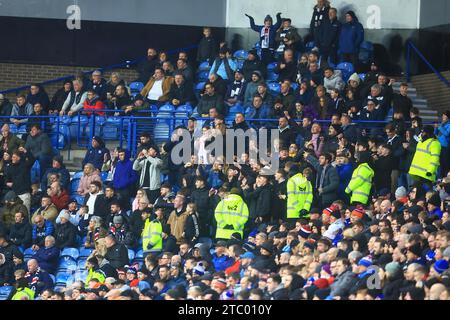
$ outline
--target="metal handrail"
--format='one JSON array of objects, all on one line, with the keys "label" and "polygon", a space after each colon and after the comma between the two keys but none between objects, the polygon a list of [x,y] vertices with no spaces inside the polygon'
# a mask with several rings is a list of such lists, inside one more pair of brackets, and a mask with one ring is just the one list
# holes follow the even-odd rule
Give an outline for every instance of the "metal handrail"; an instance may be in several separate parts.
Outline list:
[{"label": "metal handrail", "polygon": [[450,88],[450,82],[431,64],[421,52],[411,41],[407,41],[407,67],[406,74],[407,82],[410,82],[411,78],[411,50],[413,50],[419,57],[437,76],[440,80],[442,82],[449,88]]}]

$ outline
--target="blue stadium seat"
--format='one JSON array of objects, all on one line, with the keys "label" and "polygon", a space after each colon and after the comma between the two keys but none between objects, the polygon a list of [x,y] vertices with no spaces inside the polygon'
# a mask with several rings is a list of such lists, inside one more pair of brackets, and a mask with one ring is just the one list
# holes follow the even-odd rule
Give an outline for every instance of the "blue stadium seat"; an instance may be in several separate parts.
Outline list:
[{"label": "blue stadium seat", "polygon": [[248,52],[244,50],[239,50],[235,52],[233,56],[234,56],[235,59],[240,60],[246,60],[248,56]]},{"label": "blue stadium seat", "polygon": [[134,93],[139,94],[141,92],[145,85],[143,83],[139,82],[134,82],[129,85],[129,86],[131,93]]},{"label": "blue stadium seat", "polygon": [[372,42],[365,41],[361,43],[359,55],[359,60],[364,63],[367,64],[373,60],[374,52],[374,47]]},{"label": "blue stadium seat", "polygon": [[275,82],[270,82],[268,85],[268,89],[274,94],[279,94],[281,90],[281,87],[279,83]]},{"label": "blue stadium seat", "polygon": [[336,67],[337,70],[341,70],[343,77],[344,82],[347,82],[350,77],[355,71],[353,64],[348,62],[343,62],[339,64]]},{"label": "blue stadium seat", "polygon": [[15,288],[13,287],[15,286],[4,286],[0,287],[0,301],[2,301],[10,299],[12,297],[10,297]]},{"label": "blue stadium seat", "polygon": [[93,250],[92,248],[86,248],[83,247],[79,248],[79,259],[85,258],[83,259],[85,259],[90,256]]},{"label": "blue stadium seat", "polygon": [[128,250],[128,257],[131,262],[133,260],[135,256],[135,252],[133,250],[129,249]]},{"label": "blue stadium seat", "polygon": [[275,62],[271,63],[267,66],[267,69],[268,73],[275,72],[273,71],[277,68],[278,64]]},{"label": "blue stadium seat", "polygon": [[207,71],[209,72],[211,68],[211,65],[210,67],[209,62],[205,61],[203,62],[202,62],[199,66],[198,70],[201,71]]},{"label": "blue stadium seat", "polygon": [[207,82],[200,82],[195,85],[195,90],[197,91],[201,91],[203,90],[206,83]]},{"label": "blue stadium seat", "polygon": [[84,201],[85,197],[83,196],[77,195],[79,194],[75,194],[71,196],[76,200],[79,205],[83,205],[84,203]]},{"label": "blue stadium seat", "polygon": [[33,257],[36,252],[32,250],[31,246],[30,248],[27,248],[24,252],[24,261],[28,261],[29,260]]},{"label": "blue stadium seat", "polygon": [[294,82],[292,83],[291,84],[291,88],[295,91],[297,91],[299,87],[298,83]]},{"label": "blue stadium seat", "polygon": [[63,272],[58,272],[56,276],[55,284],[58,285],[66,286],[66,285],[73,276],[71,274]]},{"label": "blue stadium seat", "polygon": [[88,271],[86,270],[80,270],[76,272],[75,272],[73,276],[73,280],[76,281],[81,281],[86,282],[87,277],[88,275]]},{"label": "blue stadium seat", "polygon": [[306,51],[309,52],[315,47],[315,43],[312,41],[310,42],[308,42],[305,47]]},{"label": "blue stadium seat", "polygon": [[101,176],[102,182],[105,182],[107,180],[108,176],[108,172],[101,172]]},{"label": "blue stadium seat", "polygon": [[60,257],[70,257],[75,261],[77,260],[79,256],[79,252],[77,248],[64,248],[61,253]]},{"label": "blue stadium seat", "polygon": [[78,269],[84,269],[85,267],[86,261],[85,259],[81,259],[81,258],[77,261],[77,265]]},{"label": "blue stadium seat", "polygon": [[53,283],[54,284],[55,284],[55,280],[56,280],[55,276],[53,274],[49,274],[49,277],[52,279]]},{"label": "blue stadium seat", "polygon": [[258,49],[256,50],[261,49],[261,45],[260,42],[256,42],[254,46],[254,49]]},{"label": "blue stadium seat", "polygon": [[77,268],[77,262],[71,258],[70,257],[66,257],[64,258],[60,258],[60,260],[57,272],[64,272],[66,273],[75,271]]},{"label": "blue stadium seat", "polygon": [[363,81],[365,80],[366,74],[367,73],[360,73],[362,74],[358,74],[360,79]]},{"label": "blue stadium seat", "polygon": [[274,72],[269,72],[267,75],[267,79],[265,80],[270,81],[278,81],[278,79],[279,75]]},{"label": "blue stadium seat", "polygon": [[238,103],[232,107],[231,106],[228,113],[229,113],[230,116],[232,113],[233,117],[236,113],[244,113],[245,111],[244,107],[239,103]]},{"label": "blue stadium seat", "polygon": [[78,178],[76,179],[72,179],[70,183],[70,194],[77,194],[78,187],[80,182],[80,179]]},{"label": "blue stadium seat", "polygon": [[81,178],[83,175],[84,174],[83,171],[78,171],[80,172],[76,172],[73,176],[72,179],[81,179]]},{"label": "blue stadium seat", "polygon": [[204,81],[206,82],[209,78],[209,72],[207,71],[201,71],[197,73],[197,79],[200,81]]}]

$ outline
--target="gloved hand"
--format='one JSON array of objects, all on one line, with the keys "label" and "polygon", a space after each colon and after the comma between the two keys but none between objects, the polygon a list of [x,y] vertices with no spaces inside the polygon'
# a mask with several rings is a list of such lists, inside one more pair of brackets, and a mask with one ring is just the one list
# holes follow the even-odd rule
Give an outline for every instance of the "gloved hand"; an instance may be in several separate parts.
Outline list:
[{"label": "gloved hand", "polygon": [[427,177],[431,177],[432,175],[432,173],[428,172],[426,174]]},{"label": "gloved hand", "polygon": [[149,250],[153,248],[153,245],[149,243],[147,246],[147,250],[148,248]]},{"label": "gloved hand", "polygon": [[245,16],[251,19],[252,17],[250,15],[246,14],[245,15]]},{"label": "gloved hand", "polygon": [[307,210],[303,209],[300,211],[300,217],[306,217],[304,216],[308,215],[309,212]]}]

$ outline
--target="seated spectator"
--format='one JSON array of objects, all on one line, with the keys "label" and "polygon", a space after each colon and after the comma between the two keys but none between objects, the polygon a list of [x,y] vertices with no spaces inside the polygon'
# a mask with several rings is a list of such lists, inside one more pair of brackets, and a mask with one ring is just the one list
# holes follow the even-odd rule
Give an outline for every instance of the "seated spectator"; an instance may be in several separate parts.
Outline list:
[{"label": "seated spectator", "polygon": [[226,113],[223,100],[223,96],[218,95],[215,91],[215,87],[211,84],[205,84],[205,94],[201,97],[198,105],[197,106],[197,110],[198,114],[205,118],[208,117],[209,111],[212,108],[216,108],[219,113],[223,115]]},{"label": "seated spectator", "polygon": [[209,76],[212,74],[216,74],[226,81],[229,82],[233,77],[234,72],[237,70],[237,63],[233,60],[231,52],[228,48],[222,47],[219,51],[219,56],[215,59],[213,63],[210,71]]},{"label": "seated spectator", "polygon": [[211,33],[211,28],[207,27],[203,27],[203,37],[200,41],[199,46],[197,52],[197,62],[200,63],[207,61],[211,67],[212,63],[213,65],[214,60],[218,53],[218,49],[219,47],[215,39],[212,37]]},{"label": "seated spectator", "polygon": [[118,72],[112,72],[109,79],[106,84],[106,91],[108,100],[114,95],[118,86],[123,86],[125,89],[126,84],[124,80]]},{"label": "seated spectator", "polygon": [[142,96],[143,95],[137,94],[134,98],[131,104],[129,105],[123,106],[122,109],[125,113],[125,115],[135,115],[140,111],[149,110],[149,105]]},{"label": "seated spectator", "polygon": [[43,109],[41,103],[37,103],[33,105],[33,112],[30,116],[30,118],[27,124],[27,131],[30,131],[32,126],[36,124],[40,126],[44,132],[50,132],[51,130],[50,122],[50,118],[48,118],[48,113],[44,110]]},{"label": "seated spectator", "polygon": [[[260,95],[255,95],[253,98],[253,103],[249,106],[247,108],[245,112],[245,117],[249,119],[267,119],[272,118],[272,112],[271,107],[265,104],[263,104],[263,100]],[[264,126],[262,122],[256,122],[258,123],[253,124],[259,127]]]},{"label": "seated spectator", "polygon": [[341,98],[340,93],[337,89],[332,89],[330,93],[330,98],[328,102],[327,109],[328,116],[330,119],[332,115],[336,115],[340,117],[341,115],[346,113],[347,111],[344,100]]},{"label": "seated spectator", "polygon": [[89,192],[91,183],[95,181],[99,182],[101,185],[101,178],[91,163],[86,163],[88,164],[84,165],[83,175],[80,180],[77,192],[80,196],[86,196]]},{"label": "seated spectator", "polygon": [[314,62],[309,64],[308,71],[305,76],[304,79],[305,79],[309,82],[311,87],[315,88],[318,86],[323,85],[324,79],[323,71],[319,67],[318,62]]},{"label": "seated spectator", "polygon": [[48,114],[51,115],[56,114],[54,115],[59,115],[60,112],[68,96],[72,90],[72,83],[70,80],[66,80],[64,83],[62,88],[58,89],[58,90],[53,96],[49,107]]},{"label": "seated spectator", "polygon": [[173,65],[170,61],[164,61],[161,66],[162,69],[166,77],[172,77],[173,79],[175,71],[175,67]]},{"label": "seated spectator", "polygon": [[247,58],[244,62],[242,69],[243,75],[244,73],[244,78],[247,83],[252,81],[252,76],[255,71],[259,71],[261,75],[262,75],[265,79],[267,70],[263,63],[261,61],[255,49],[253,49],[248,52],[248,56]]},{"label": "seated spectator", "polygon": [[102,76],[102,72],[99,70],[95,70],[92,74],[92,78],[86,84],[85,91],[93,90],[102,102],[107,100],[107,85],[106,81]]},{"label": "seated spectator", "polygon": [[[25,96],[23,95],[18,95],[16,99],[16,103],[13,106],[11,114],[11,118],[10,122],[19,127],[26,124],[27,123],[29,119],[27,117],[31,115],[33,112],[33,105],[27,102]],[[21,118],[12,118],[15,116],[23,117]]]},{"label": "seated spectator", "polygon": [[[86,220],[82,223],[88,227],[81,229],[79,226],[79,234],[86,235],[86,239],[84,245],[85,248],[95,248],[98,239],[106,236],[107,232],[103,225],[103,221],[100,217],[96,216],[90,217],[87,213],[81,220]],[[83,218],[87,216],[87,219]],[[89,221],[86,223],[84,222]]]},{"label": "seated spectator", "polygon": [[264,83],[264,80],[260,71],[253,71],[251,78],[251,81],[247,83],[247,84],[244,97],[244,105],[247,105],[252,103],[253,96],[258,92],[258,88],[260,84]]},{"label": "seated spectator", "polygon": [[24,213],[19,211],[15,215],[15,223],[10,227],[9,238],[12,243],[17,246],[24,248],[29,248],[32,243],[32,229],[31,225],[28,221],[28,217]]},{"label": "seated spectator", "polygon": [[84,112],[87,116],[91,116],[93,113],[96,115],[100,116],[104,116],[106,112],[93,112],[90,110],[104,110],[105,106],[103,102],[97,94],[94,89],[91,89],[87,90],[87,98],[84,102],[83,107]]},{"label": "seated spectator", "polygon": [[277,117],[285,116],[286,111],[290,115],[294,115],[295,105],[295,98],[291,90],[291,83],[288,81],[286,81],[281,84],[280,94],[276,97],[275,102],[273,109],[273,114]]},{"label": "seated spectator", "polygon": [[62,189],[67,190],[70,186],[70,173],[66,168],[64,164],[62,156],[57,155],[53,157],[52,163],[52,167],[46,170],[42,177],[41,184],[41,190],[46,190],[50,187],[51,183],[49,179],[51,174],[57,174],[59,177],[59,181]]},{"label": "seated spectator", "polygon": [[105,196],[102,192],[102,184],[100,180],[95,180],[89,183],[89,192],[85,195],[84,205],[88,207],[88,214],[98,216],[102,218],[105,221],[109,211],[109,209],[106,205],[106,201]]},{"label": "seated spectator", "polygon": [[0,209],[0,213],[1,217],[0,224],[9,229],[15,222],[15,215],[19,212],[23,214],[24,216],[28,218],[28,208],[24,205],[22,200],[16,195],[14,191],[10,191],[6,193],[6,194],[3,200],[5,205]]},{"label": "seated spectator", "polygon": [[169,94],[171,86],[173,82],[173,78],[169,76],[166,76],[163,69],[159,67],[156,67],[153,77],[149,80],[141,92],[141,95],[146,98],[146,99],[150,104],[154,104],[159,106],[168,101],[169,99]]},{"label": "seated spectator", "polygon": [[82,163],[82,167],[89,163],[93,165],[96,170],[101,170],[104,163],[110,159],[110,154],[109,150],[105,146],[105,144],[102,138],[98,136],[93,136],[91,146],[87,151],[84,159]]},{"label": "seated spectator", "polygon": [[297,77],[297,66],[296,61],[294,55],[294,51],[290,49],[288,49],[284,51],[283,56],[279,61],[277,67],[276,72],[279,76],[278,77],[278,82],[282,82],[286,81],[295,82]]},{"label": "seated spectator", "polygon": [[30,152],[33,156],[39,163],[40,167],[40,179],[46,171],[51,165],[53,154],[53,150],[51,141],[48,135],[42,131],[41,127],[37,124],[32,125],[24,147],[25,148],[24,152]]},{"label": "seated spectator", "polygon": [[190,66],[188,64],[186,60],[182,59],[178,59],[177,62],[177,64],[176,73],[181,74],[184,76],[184,79],[186,83],[188,86],[192,86],[194,81],[194,72]]},{"label": "seated spectator", "polygon": [[28,103],[34,106],[35,104],[39,104],[41,105],[44,112],[47,113],[49,109],[50,103],[49,97],[45,90],[41,85],[37,84],[32,84],[30,88],[30,92],[27,96],[26,99]]},{"label": "seated spectator", "polygon": [[119,216],[123,217],[124,223],[128,224],[128,217],[127,213],[123,210],[119,202],[113,202],[110,207],[109,213],[107,215],[103,220],[104,220],[106,226],[111,227],[113,224],[113,219],[115,216]]},{"label": "seated spectator", "polygon": [[50,195],[46,195],[42,197],[41,202],[41,207],[37,210],[35,212],[32,217],[33,222],[34,221],[36,216],[40,215],[44,217],[44,219],[49,221],[54,222],[58,216],[58,212],[59,212],[56,206],[52,203]]},{"label": "seated spectator", "polygon": [[225,103],[230,107],[243,102],[246,87],[246,83],[244,79],[243,78],[243,74],[241,70],[237,70],[234,75],[234,81],[230,84],[226,95],[225,96]]},{"label": "seated spectator", "polygon": [[361,44],[364,40],[364,29],[353,11],[348,11],[345,17],[346,21],[341,27],[340,35],[339,40],[339,48],[338,52],[341,57],[342,61],[350,62],[356,67],[358,66],[359,56],[359,49]]},{"label": "seated spectator", "polygon": [[67,207],[67,206],[69,202],[69,195],[66,190],[62,189],[62,188],[59,182],[53,182],[50,186],[47,192],[48,194],[51,198],[52,203],[57,207],[58,211],[60,211]]},{"label": "seated spectator", "polygon": [[174,82],[172,83],[169,95],[169,100],[172,105],[176,107],[183,105],[189,104],[193,105],[195,102],[195,95],[191,84],[187,83],[182,73],[175,74]]},{"label": "seated spectator", "polygon": [[[60,213],[64,211],[68,213],[70,217],[69,221],[75,226],[79,226],[79,224],[80,220],[84,217],[84,213],[82,210],[78,210],[78,204],[75,198],[67,201],[68,202],[67,206],[60,211]],[[60,222],[60,215],[58,215],[58,217],[55,222],[57,224],[61,223]],[[85,213],[87,214],[87,210]]]},{"label": "seated spectator", "polygon": [[[13,106],[9,100],[2,94],[0,94],[0,116],[4,117],[8,117],[11,115]],[[4,123],[8,122],[8,119],[4,118],[0,120],[0,123]]]},{"label": "seated spectator", "polygon": [[2,133],[0,140],[0,144],[2,147],[2,151],[9,154],[10,155],[12,155],[12,153],[25,145],[24,141],[13,134],[12,135],[10,127],[8,124],[4,124],[1,129],[1,133]]},{"label": "seated spectator", "polygon": [[54,235],[56,240],[55,245],[61,249],[71,247],[77,247],[76,236],[77,232],[77,228],[70,222],[70,216],[67,212],[63,211],[59,215],[58,217],[60,221],[56,226]]},{"label": "seated spectator", "polygon": [[13,278],[14,274],[13,273],[13,269],[11,264],[6,262],[5,254],[1,253],[0,254],[0,286],[7,286],[13,283]]},{"label": "seated spectator", "polygon": [[53,235],[54,231],[54,226],[52,222],[44,219],[45,218],[41,215],[36,215],[33,219],[34,224],[32,226],[32,250],[35,251],[39,250],[39,248],[44,247],[45,243],[45,237]]},{"label": "seated spectator", "polygon": [[[122,110],[128,106],[132,105],[132,101],[128,93],[128,92],[127,88],[123,85],[118,85],[110,98],[108,102],[108,109],[118,110],[118,111]],[[117,113],[114,114],[117,115]]]},{"label": "seated spectator", "polygon": [[257,93],[254,94],[257,95],[261,97],[263,101],[263,104],[267,104],[271,109],[274,103],[274,98],[267,88],[267,84],[265,82],[261,82],[258,86],[257,89]]},{"label": "seated spectator", "polygon": [[60,250],[55,244],[56,242],[54,236],[46,236],[45,239],[45,243],[43,247],[39,248],[39,250],[33,255],[33,259],[36,259],[41,269],[51,274],[55,274],[58,266],[59,260]]},{"label": "seated spectator", "polygon": [[87,93],[83,87],[83,81],[79,80],[72,81],[73,86],[73,90],[68,94],[67,98],[64,103],[59,114],[62,116],[66,114],[69,116],[72,116],[79,112],[83,107],[84,103],[87,98]]},{"label": "seated spectator", "polygon": [[114,236],[118,244],[122,244],[130,248],[134,247],[135,245],[135,240],[133,234],[129,229],[128,225],[126,221],[123,217],[122,215],[115,215],[112,219],[111,224],[109,228],[109,234]]},{"label": "seated spectator", "polygon": [[48,272],[41,269],[36,259],[32,259],[27,262],[28,270],[25,276],[26,280],[28,280],[28,285],[30,289],[34,291],[36,296],[40,295],[44,291],[52,288],[54,284]]},{"label": "seated spectator", "polygon": [[327,91],[327,93],[331,94],[331,91],[335,89],[339,92],[341,92],[344,90],[345,84],[343,80],[342,79],[342,71],[340,70],[333,70],[333,69],[329,67],[324,70],[324,78],[323,82],[324,86]]},{"label": "seated spectator", "polygon": [[107,261],[108,260],[112,267],[116,269],[123,268],[124,266],[129,264],[128,251],[125,245],[117,243],[115,236],[109,235],[105,237],[105,241],[107,250],[105,257]]}]

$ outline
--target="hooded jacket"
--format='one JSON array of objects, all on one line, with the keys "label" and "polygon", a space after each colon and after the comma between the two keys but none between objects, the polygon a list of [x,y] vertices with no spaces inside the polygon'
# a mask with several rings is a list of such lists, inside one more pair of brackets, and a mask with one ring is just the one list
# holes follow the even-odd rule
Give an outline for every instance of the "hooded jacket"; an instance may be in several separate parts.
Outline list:
[{"label": "hooded jacket", "polygon": [[11,226],[9,236],[10,240],[16,245],[18,246],[22,246],[23,248],[27,248],[31,246],[32,238],[32,229],[31,224],[27,221],[25,220],[21,223],[16,223]]},{"label": "hooded jacket", "polygon": [[[141,159],[137,159],[134,161],[132,169],[136,171],[140,171],[139,188],[147,188],[150,190],[156,190],[160,188],[161,182],[161,178],[160,176],[161,172],[161,168],[164,162],[160,158],[156,157],[154,158],[149,156]],[[147,175],[149,175],[149,185],[144,185],[145,180]],[[148,172],[146,171],[148,167]]]},{"label": "hooded jacket", "polygon": [[33,137],[34,136],[28,135],[28,137],[25,146],[25,150],[26,148],[28,152],[31,152],[33,156],[37,159],[41,159],[43,157],[48,157],[50,158],[53,154],[52,144],[50,139],[46,133],[41,132],[37,135]]},{"label": "hooded jacket", "polygon": [[364,40],[364,29],[353,11],[348,12],[353,18],[353,22],[343,24],[341,29],[339,41],[339,54],[358,54],[361,44]]},{"label": "hooded jacket", "polygon": [[18,197],[16,197],[16,198],[13,205],[3,205],[3,206],[0,212],[1,220],[0,218],[0,223],[4,224],[8,227],[14,224],[15,222],[15,215],[17,212],[21,212],[25,215],[23,216],[28,216],[28,211],[27,206],[23,205],[23,201]]},{"label": "hooded jacket", "polygon": [[329,78],[324,77],[324,86],[326,89],[329,94],[334,88],[342,92],[345,87],[345,83],[342,79],[342,71],[340,70],[335,70],[332,76]]},{"label": "hooded jacket", "polygon": [[11,163],[5,170],[5,176],[7,182],[13,182],[12,189],[17,195],[22,195],[31,192],[31,177],[30,173],[31,171],[31,167],[34,165],[35,159],[30,151],[25,154],[22,154],[21,159],[18,163],[15,164]]},{"label": "hooded jacket", "polygon": [[115,189],[123,189],[128,188],[134,185],[138,177],[136,173],[133,169],[133,163],[130,159],[129,151],[126,151],[125,156],[125,160],[117,162],[114,174],[113,181],[113,185]]},{"label": "hooded jacket", "polygon": [[108,159],[110,158],[109,154],[109,150],[105,147],[105,143],[104,142],[101,138],[97,137],[95,137],[95,139],[98,143],[100,145],[96,148],[90,147],[86,154],[84,159],[82,163],[82,167],[83,167],[88,163],[89,163],[93,164],[96,169],[101,170],[104,162],[105,153],[107,155]]},{"label": "hooded jacket", "polygon": [[[83,108],[85,110],[95,109],[96,110],[101,110],[105,109],[105,106],[103,102],[101,101],[99,96],[97,95],[96,95],[91,99],[87,99],[84,101]],[[106,115],[105,114],[105,112],[95,112],[95,115],[102,116]],[[85,111],[86,115],[91,116],[93,112],[89,111],[90,112],[86,112]]]}]

